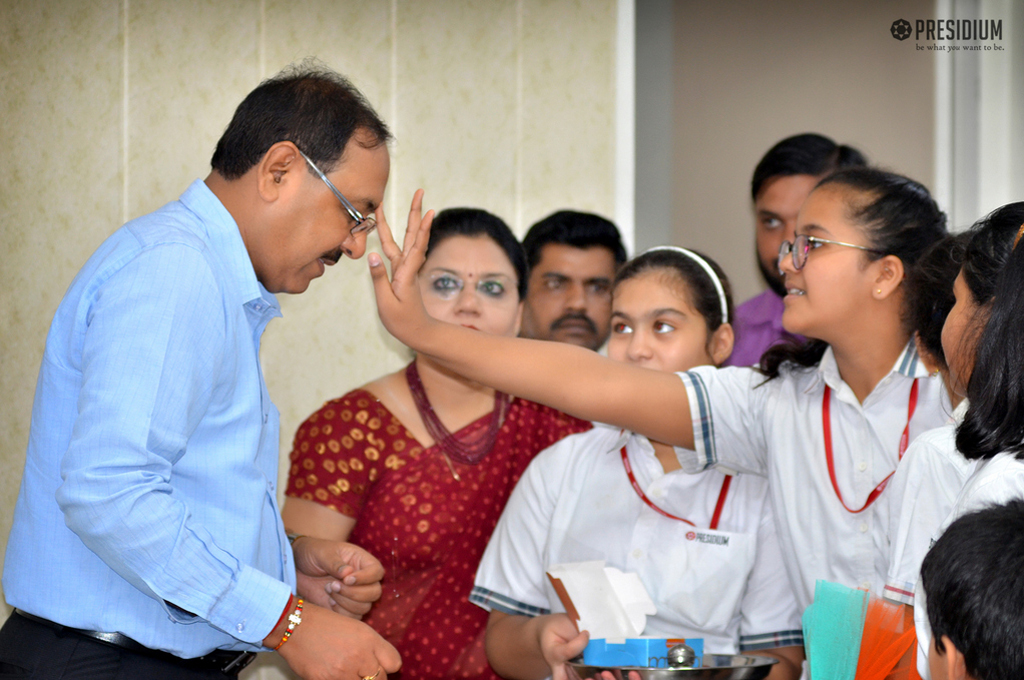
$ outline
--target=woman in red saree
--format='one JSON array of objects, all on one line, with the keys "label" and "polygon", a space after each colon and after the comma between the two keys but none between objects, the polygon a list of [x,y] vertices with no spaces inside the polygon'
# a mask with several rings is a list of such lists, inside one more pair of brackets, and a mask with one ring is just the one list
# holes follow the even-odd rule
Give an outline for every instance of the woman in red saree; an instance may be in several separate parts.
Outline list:
[{"label": "woman in red saree", "polygon": [[[488,612],[467,601],[477,566],[512,489],[533,456],[564,436],[588,429],[590,424],[535,403],[510,397],[451,373],[420,355],[408,366],[327,403],[300,426],[294,440],[283,520],[290,533],[354,542],[374,554],[386,568],[382,596],[363,619],[394,645],[404,658],[400,678],[498,678],[487,663],[483,642]],[[431,316],[489,333],[512,336],[518,333],[526,275],[526,258],[514,236],[502,220],[482,210],[461,208],[443,211],[434,219],[427,257],[418,277],[426,306]]]}]

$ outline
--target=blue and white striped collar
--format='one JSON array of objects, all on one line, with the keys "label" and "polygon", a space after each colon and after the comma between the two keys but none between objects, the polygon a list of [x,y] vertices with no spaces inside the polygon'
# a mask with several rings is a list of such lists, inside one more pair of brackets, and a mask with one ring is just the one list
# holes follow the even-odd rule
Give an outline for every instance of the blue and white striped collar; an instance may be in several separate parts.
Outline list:
[{"label": "blue and white striped collar", "polygon": [[[828,346],[816,370],[816,379],[811,381],[804,393],[811,393],[822,388],[822,384],[827,384],[835,390],[840,389],[845,383],[840,375],[832,347]],[[915,342],[912,338],[896,360],[890,373],[895,373],[910,378],[919,378],[930,377],[928,372],[918,353]]]}]

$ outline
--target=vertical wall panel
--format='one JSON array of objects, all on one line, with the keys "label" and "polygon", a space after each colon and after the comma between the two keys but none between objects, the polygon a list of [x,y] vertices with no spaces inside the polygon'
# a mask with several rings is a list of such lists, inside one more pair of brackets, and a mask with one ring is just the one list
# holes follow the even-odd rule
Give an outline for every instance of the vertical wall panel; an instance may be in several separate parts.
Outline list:
[{"label": "vertical wall panel", "polygon": [[417,186],[425,189],[429,206],[440,208],[462,205],[482,207],[510,221],[514,204],[514,181],[516,94],[516,3],[487,0],[461,0],[449,2],[400,0],[397,21],[398,73],[398,104],[396,160],[402,169],[392,189],[404,204]]},{"label": "vertical wall panel", "polygon": [[533,222],[557,209],[569,208],[596,212],[614,219],[615,93],[615,32],[616,2],[612,0],[524,0],[522,38],[523,86],[522,137],[522,186],[520,192],[520,228],[523,233]]},{"label": "vertical wall panel", "polygon": [[116,227],[121,205],[120,135],[121,39],[118,1],[40,3],[35,0],[6,0],[0,4],[0,137],[5,145],[0,173],[0,378],[3,406],[0,410],[0,516],[0,555],[2,559],[23,467],[35,381],[50,319],[72,278],[94,248]]},{"label": "vertical wall panel", "polygon": [[197,0],[185,3],[162,0],[130,0],[128,18],[128,218],[144,214],[179,196],[194,179],[207,176],[213,149],[239,101],[259,82],[258,55],[259,0]]}]

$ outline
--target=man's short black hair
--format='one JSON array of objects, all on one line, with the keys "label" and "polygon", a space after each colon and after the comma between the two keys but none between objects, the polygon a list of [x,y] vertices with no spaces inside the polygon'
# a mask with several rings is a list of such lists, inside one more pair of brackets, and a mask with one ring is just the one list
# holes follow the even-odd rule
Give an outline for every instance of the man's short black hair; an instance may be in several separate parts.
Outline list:
[{"label": "man's short black hair", "polygon": [[391,132],[359,91],[345,78],[315,59],[307,59],[264,81],[242,101],[217,145],[211,161],[212,168],[229,181],[241,177],[260,161],[273,144],[283,141],[291,141],[327,174],[335,169],[349,140],[356,131],[365,132],[366,138],[359,141],[368,148],[375,148],[391,140]]},{"label": "man's short black hair", "polygon": [[941,638],[946,635],[964,656],[967,673],[978,680],[1000,680],[1024,677],[1024,500],[1016,499],[1004,505],[993,506],[961,517],[952,523],[927,554],[922,565],[921,582],[925,591],[928,617],[935,643],[940,651],[946,651]]},{"label": "man's short black hair", "polygon": [[543,247],[551,243],[567,245],[577,248],[604,247],[613,254],[617,267],[622,265],[626,260],[626,253],[618,230],[612,222],[596,214],[564,210],[553,213],[532,226],[522,241],[531,270],[540,260]]},{"label": "man's short black hair", "polygon": [[783,139],[772,147],[761,159],[755,169],[751,182],[751,197],[756,201],[761,189],[768,180],[778,177],[798,175],[822,176],[843,168],[867,165],[867,161],[861,152],[850,146],[837,144],[832,139],[816,133],[804,133]]}]

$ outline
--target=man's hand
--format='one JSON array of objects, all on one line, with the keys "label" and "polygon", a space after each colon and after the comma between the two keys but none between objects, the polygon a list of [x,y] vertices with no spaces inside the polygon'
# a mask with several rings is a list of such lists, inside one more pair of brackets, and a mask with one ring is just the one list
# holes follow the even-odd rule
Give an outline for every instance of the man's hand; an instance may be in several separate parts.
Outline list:
[{"label": "man's hand", "polygon": [[380,581],[384,574],[384,569],[378,560],[367,551],[350,543],[303,536],[295,540],[293,547],[297,576],[297,589],[300,596],[321,607],[329,608],[337,613],[358,619],[365,615],[381,594]]},{"label": "man's hand", "polygon": [[[397,671],[401,666],[401,659],[396,649],[367,625],[307,602],[301,614],[302,622],[295,629],[290,638],[278,651],[297,675],[305,680],[355,680],[377,674],[375,680],[386,680],[386,675]],[[280,626],[263,643],[272,648],[280,641],[280,632],[284,629]]]}]

